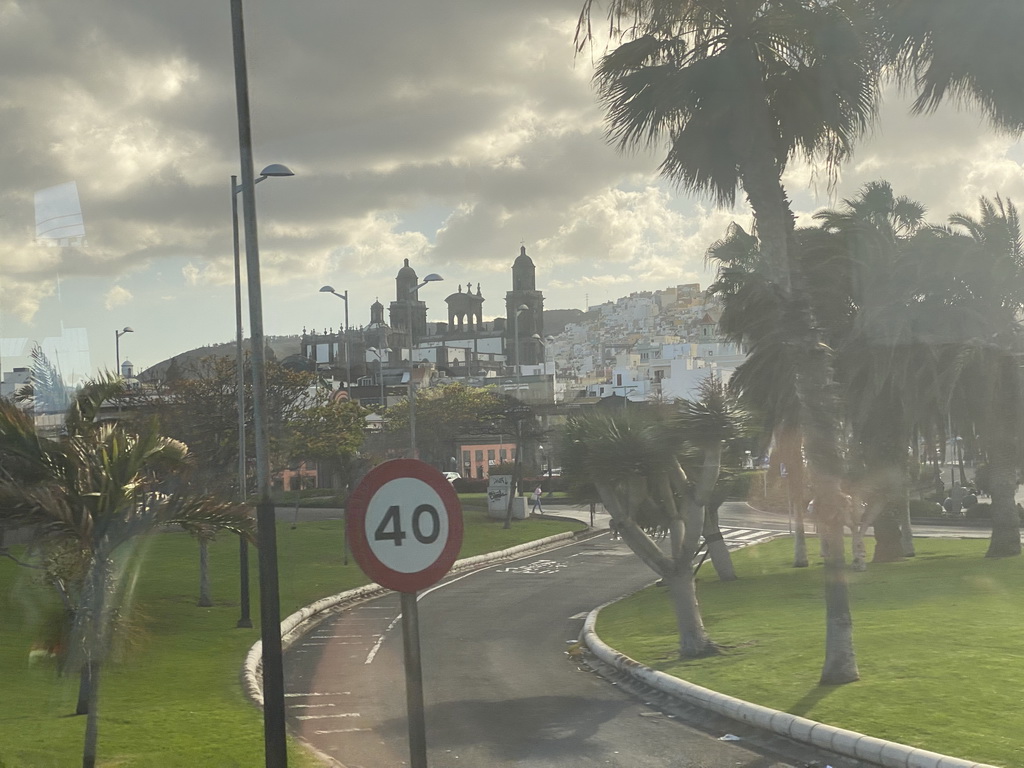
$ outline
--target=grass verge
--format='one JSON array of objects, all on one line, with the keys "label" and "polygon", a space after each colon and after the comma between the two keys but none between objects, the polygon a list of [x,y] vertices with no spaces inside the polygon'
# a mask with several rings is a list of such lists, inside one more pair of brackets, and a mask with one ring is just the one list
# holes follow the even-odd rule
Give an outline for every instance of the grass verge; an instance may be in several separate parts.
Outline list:
[{"label": "grass verge", "polygon": [[[210,608],[198,608],[198,545],[190,536],[171,532],[147,540],[137,559],[143,566],[135,575],[131,609],[134,643],[121,662],[107,666],[100,703],[99,765],[106,768],[192,768],[209,766],[249,768],[263,764],[262,714],[242,695],[239,673],[246,650],[259,638],[258,584],[255,550],[250,550],[253,630],[234,628],[239,616],[237,539],[222,535],[210,547],[210,570],[216,604]],[[52,661],[29,666],[28,652],[58,608],[53,590],[38,583],[37,573],[0,558],[0,680],[4,681],[0,704],[0,768],[63,768],[80,763],[85,717],[73,717],[78,680],[57,677]],[[356,564],[342,565],[343,535],[340,520],[277,526],[282,617],[318,598],[366,583]],[[517,521],[509,531],[474,510],[467,510],[462,557],[494,551],[578,527],[567,523],[537,520]],[[318,765],[295,744],[290,745],[290,764],[301,768]]]},{"label": "grass verge", "polygon": [[1020,638],[1024,635],[1024,558],[985,559],[986,540],[917,539],[917,557],[900,563],[870,564],[867,573],[849,573],[855,644],[861,681],[843,686],[817,685],[824,651],[823,573],[820,563],[804,570],[791,568],[792,543],[785,539],[732,553],[740,581],[722,584],[705,575],[698,586],[704,620],[712,638],[726,648],[721,656],[693,661],[679,661],[673,614],[665,590],[654,586],[602,611],[596,629],[606,643],[646,665],[691,682],[745,700],[881,738],[971,760],[1010,767],[1020,765],[1024,669],[1021,664]]}]

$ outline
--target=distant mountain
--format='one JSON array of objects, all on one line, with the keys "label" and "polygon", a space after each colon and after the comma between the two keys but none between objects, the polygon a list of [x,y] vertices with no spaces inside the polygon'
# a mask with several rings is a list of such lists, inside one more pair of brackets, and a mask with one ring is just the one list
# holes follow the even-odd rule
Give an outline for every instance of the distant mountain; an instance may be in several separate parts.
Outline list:
[{"label": "distant mountain", "polygon": [[[235,341],[209,345],[181,353],[154,365],[135,376],[141,381],[159,381],[164,379],[168,370],[173,362],[181,370],[187,370],[194,364],[205,358],[214,357],[236,357]],[[276,359],[280,361],[289,356],[300,353],[301,335],[267,337],[266,341]],[[251,347],[247,338],[243,343],[243,350],[247,353]]]},{"label": "distant mountain", "polygon": [[[210,345],[186,351],[158,363],[135,375],[141,381],[159,381],[166,378],[167,371],[173,363],[181,370],[187,371],[191,366],[204,358],[213,357],[235,357],[236,353],[235,341]],[[587,313],[578,309],[558,309],[543,311],[544,335],[556,336],[563,333],[567,324],[579,322]],[[267,342],[273,352],[276,359],[280,361],[289,356],[301,353],[301,335],[267,337]],[[244,350],[249,351],[249,339],[244,341]]]}]

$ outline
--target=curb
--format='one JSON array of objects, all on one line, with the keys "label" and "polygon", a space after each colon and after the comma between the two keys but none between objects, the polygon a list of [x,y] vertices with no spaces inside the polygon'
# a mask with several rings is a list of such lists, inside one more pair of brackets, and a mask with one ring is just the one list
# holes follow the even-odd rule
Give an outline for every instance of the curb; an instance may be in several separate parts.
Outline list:
[{"label": "curb", "polygon": [[[282,646],[284,650],[306,631],[309,625],[318,621],[328,612],[387,593],[392,591],[376,584],[368,584],[318,600],[291,614],[281,622]],[[578,533],[565,532],[495,552],[475,556],[455,561],[448,574],[475,568],[491,562],[495,562],[576,538],[585,537],[590,529]],[[244,692],[256,704],[262,708],[264,702],[262,686],[262,641],[258,640],[250,649],[245,658],[242,671]]]},{"label": "curb", "polygon": [[601,661],[645,684],[681,701],[797,741],[886,768],[996,768],[990,765],[952,757],[872,737],[754,704],[704,688],[647,667],[610,647],[600,639],[595,630],[597,615],[608,603],[589,612],[581,634],[581,642]]}]

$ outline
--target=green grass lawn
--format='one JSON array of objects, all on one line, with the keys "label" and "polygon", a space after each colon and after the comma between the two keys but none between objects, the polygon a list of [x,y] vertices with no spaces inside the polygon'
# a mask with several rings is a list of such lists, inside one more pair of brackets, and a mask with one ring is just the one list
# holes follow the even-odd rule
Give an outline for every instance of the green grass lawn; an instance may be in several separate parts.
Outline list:
[{"label": "green grass lawn", "polygon": [[[100,706],[99,765],[108,768],[206,768],[252,767],[263,764],[262,714],[241,693],[240,672],[246,650],[258,639],[258,581],[254,548],[250,550],[254,629],[238,629],[238,546],[235,537],[221,536],[209,548],[215,607],[198,608],[198,548],[195,540],[185,534],[167,533],[149,539],[141,556],[142,570],[128,577],[134,580],[131,614],[139,632],[132,649],[121,662],[106,668]],[[80,764],[85,717],[73,717],[78,680],[58,678],[51,663],[28,665],[28,651],[57,607],[54,590],[33,582],[35,573],[0,558],[0,768],[60,768]],[[279,567],[282,617],[318,598],[367,582],[355,564],[342,565],[343,535],[340,521],[278,525]],[[509,531],[470,508],[464,515],[466,523],[462,558],[511,546],[580,527],[556,521],[518,520]],[[318,765],[293,743],[289,764],[300,767]]]},{"label": "green grass lawn", "polygon": [[596,628],[600,636],[613,647],[651,667],[711,689],[766,706],[875,736],[955,756],[1008,767],[1021,765],[1024,718],[1024,558],[985,559],[987,540],[916,540],[918,557],[899,563],[870,565],[866,573],[849,573],[855,642],[861,681],[843,686],[818,686],[824,647],[823,573],[820,562],[807,569],[792,569],[792,543],[786,539],[732,553],[740,581],[719,583],[708,569],[698,587],[704,621],[713,639],[727,648],[720,657],[679,662],[673,616],[666,591],[655,586],[602,611]]}]

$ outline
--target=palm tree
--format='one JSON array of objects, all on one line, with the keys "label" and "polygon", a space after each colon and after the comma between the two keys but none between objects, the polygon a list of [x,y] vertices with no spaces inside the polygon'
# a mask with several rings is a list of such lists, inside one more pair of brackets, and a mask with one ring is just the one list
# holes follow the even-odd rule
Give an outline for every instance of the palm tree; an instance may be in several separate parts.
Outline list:
[{"label": "palm tree", "polygon": [[1020,522],[1014,500],[1024,399],[1021,394],[1019,318],[1024,305],[1024,237],[1018,212],[1013,203],[996,196],[995,200],[980,198],[981,217],[977,218],[963,212],[950,215],[950,236],[963,243],[966,260],[963,276],[964,290],[958,308],[966,355],[961,358],[963,374],[972,373],[978,391],[972,393],[977,403],[984,404],[981,435],[990,466],[993,528],[987,557],[1021,555]]},{"label": "palm tree", "polygon": [[[704,531],[705,511],[713,502],[713,494],[720,471],[724,443],[736,434],[736,415],[727,397],[702,403],[683,403],[675,417],[666,423],[656,412],[640,408],[610,413],[595,413],[571,419],[565,429],[562,455],[564,471],[576,484],[593,486],[630,548],[649,567],[661,576],[671,595],[676,616],[681,657],[695,657],[718,652],[703,626],[696,594],[693,563]],[[644,529],[652,522],[665,526],[669,532],[670,550],[666,554]],[[697,465],[688,473],[683,464]]]},{"label": "palm tree", "polygon": [[[852,2],[809,3],[796,0],[749,2],[682,0],[611,0],[608,13],[612,33],[631,38],[600,60],[595,78],[606,109],[609,137],[623,149],[650,147],[667,138],[669,149],[661,168],[662,174],[685,189],[713,195],[720,203],[730,204],[741,186],[753,210],[760,253],[767,279],[776,285],[793,316],[799,317],[805,348],[796,356],[800,366],[796,380],[814,497],[821,521],[837,542],[842,543],[839,450],[830,353],[816,338],[802,279],[790,259],[794,248],[794,219],[781,177],[790,159],[798,154],[823,162],[831,178],[874,116],[877,93],[877,52],[871,47],[868,20]],[[846,682],[857,679],[840,547],[832,549],[829,577],[844,588],[827,587],[827,650],[822,682]],[[577,31],[578,46],[589,40],[592,0],[586,0]]]},{"label": "palm tree", "polygon": [[64,593],[72,598],[72,632],[74,655],[65,662],[65,669],[80,669],[81,681],[79,715],[84,709],[88,714],[83,751],[83,768],[91,768],[96,764],[100,679],[124,582],[120,577],[134,545],[142,537],[172,525],[194,531],[202,527],[248,532],[251,524],[244,508],[207,497],[160,493],[161,480],[183,468],[189,456],[187,446],[150,430],[141,434],[130,433],[114,423],[98,424],[93,421],[101,403],[121,385],[109,378],[84,388],[73,404],[66,420],[66,435],[50,439],[37,434],[30,418],[11,404],[0,401],[0,455],[5,471],[0,480],[0,517],[8,524],[34,527],[35,545],[43,549],[71,547],[82,554],[82,582]]},{"label": "palm tree", "polygon": [[896,79],[917,94],[913,109],[915,113],[931,112],[948,99],[981,110],[995,127],[1016,134],[1024,130],[1024,95],[1021,88],[1024,70],[1016,50],[1024,30],[1024,6],[1015,0],[978,0],[968,3],[958,0],[862,0],[873,10],[877,20],[877,38],[881,44],[882,62]]},{"label": "palm tree", "polygon": [[735,342],[746,346],[748,355],[729,381],[729,388],[739,394],[752,411],[763,419],[765,432],[772,436],[780,467],[785,466],[788,503],[795,517],[794,540],[794,567],[808,567],[803,513],[806,507],[802,434],[800,427],[800,401],[796,386],[799,368],[799,355],[805,345],[799,341],[806,331],[803,319],[783,292],[765,273],[757,239],[734,223],[725,237],[712,245],[707,252],[707,259],[718,264],[717,280],[707,291],[722,298],[724,306],[719,326],[726,336]]},{"label": "palm tree", "polygon": [[[905,245],[924,224],[925,206],[904,196],[896,196],[888,182],[876,181],[866,184],[855,198],[844,200],[841,208],[821,211],[814,216],[823,230],[833,236],[832,257],[808,269],[822,273],[816,282],[829,285],[829,292],[811,290],[813,297],[823,294],[826,307],[844,306],[848,316],[834,324],[831,334],[838,353],[838,377],[842,383],[844,403],[857,478],[852,485],[868,506],[860,527],[865,527],[885,511],[886,516],[874,529],[879,542],[875,560],[892,559],[914,554],[909,517],[909,475],[908,450],[924,392],[932,392],[934,352],[920,335],[920,303],[916,300],[922,289],[922,277],[933,267]],[[816,317],[826,317],[829,310],[815,310]],[[854,564],[864,566],[862,559]]]}]

